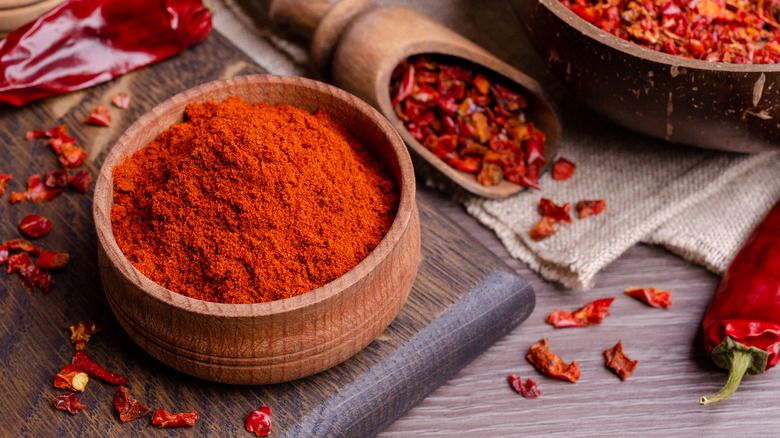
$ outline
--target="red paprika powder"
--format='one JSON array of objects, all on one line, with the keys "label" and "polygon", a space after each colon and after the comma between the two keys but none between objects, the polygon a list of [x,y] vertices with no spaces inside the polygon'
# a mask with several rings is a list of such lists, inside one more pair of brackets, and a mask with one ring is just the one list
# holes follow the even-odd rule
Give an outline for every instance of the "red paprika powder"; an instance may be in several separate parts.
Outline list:
[{"label": "red paprika powder", "polygon": [[324,285],[352,269],[376,247],[390,227],[398,207],[398,188],[378,162],[341,127],[320,111],[314,114],[287,105],[249,104],[236,96],[219,103],[190,104],[185,111],[185,122],[174,125],[114,169],[114,204],[111,216],[114,235],[121,250],[140,272],[164,287],[192,298],[223,303],[245,303],[264,302],[295,296]]}]

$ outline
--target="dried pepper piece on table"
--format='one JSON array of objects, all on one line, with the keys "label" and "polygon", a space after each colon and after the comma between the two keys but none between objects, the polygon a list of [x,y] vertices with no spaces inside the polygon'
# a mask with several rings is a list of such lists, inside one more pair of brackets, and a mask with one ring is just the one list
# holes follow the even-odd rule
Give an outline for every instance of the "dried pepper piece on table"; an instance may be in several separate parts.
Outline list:
[{"label": "dried pepper piece on table", "polygon": [[131,98],[129,94],[123,92],[115,95],[112,99],[113,105],[119,108],[126,109],[130,107],[131,102]]},{"label": "dried pepper piece on table", "polygon": [[83,351],[79,351],[74,356],[71,363],[76,366],[91,376],[105,381],[111,384],[118,385],[124,385],[130,382],[129,378],[116,374],[107,370],[103,367],[96,363],[89,357],[87,353]]},{"label": "dried pepper piece on table", "polygon": [[140,418],[148,414],[152,410],[142,405],[139,401],[131,397],[127,388],[123,386],[120,386],[113,396],[113,405],[119,416],[120,422],[125,422]]},{"label": "dried pepper piece on table", "polygon": [[52,401],[53,407],[59,410],[66,411],[73,415],[77,414],[79,410],[85,408],[86,406],[80,403],[79,399],[77,394],[73,393],[68,393],[55,396]]},{"label": "dried pepper piece on table", "polygon": [[29,237],[34,238],[45,236],[51,231],[52,225],[51,221],[47,218],[39,215],[32,214],[28,214],[17,224],[20,231]]},{"label": "dried pepper piece on table", "polygon": [[5,190],[8,186],[11,180],[12,180],[12,176],[8,174],[0,174],[0,196],[4,194]]},{"label": "dried pepper piece on table", "polygon": [[88,193],[89,187],[93,181],[92,177],[88,170],[82,169],[77,172],[73,175],[68,178],[68,182],[78,191],[84,193]]},{"label": "dried pepper piece on table", "polygon": [[92,113],[90,113],[84,121],[85,124],[92,124],[92,125],[108,127],[111,125],[111,119],[110,114],[108,108],[102,105],[98,105]]},{"label": "dried pepper piece on table", "polygon": [[56,376],[54,382],[55,387],[72,391],[83,392],[88,382],[88,375],[81,369],[71,364],[67,364]]},{"label": "dried pepper piece on table", "polygon": [[68,180],[68,174],[67,170],[63,169],[56,169],[54,170],[50,170],[45,172],[44,177],[44,185],[49,188],[52,189],[64,188],[67,184]]},{"label": "dried pepper piece on table", "polygon": [[258,409],[250,412],[247,417],[245,422],[245,426],[248,431],[254,433],[258,436],[265,436],[270,433],[271,425],[271,407],[262,407]]},{"label": "dried pepper piece on table", "polygon": [[549,342],[545,337],[538,342],[530,347],[526,357],[528,361],[534,365],[538,370],[551,376],[572,382],[576,382],[579,378],[581,373],[578,362],[574,361],[568,365],[558,356],[553,353],[548,349]]},{"label": "dried pepper piece on table", "polygon": [[526,398],[537,398],[540,394],[537,382],[536,382],[529,378],[524,382],[521,378],[511,373],[508,377],[508,381],[512,388],[519,394]]},{"label": "dried pepper piece on table", "polygon": [[17,271],[22,272],[25,267],[31,266],[32,262],[28,253],[27,252],[24,252],[7,257],[7,261],[8,264],[7,269],[7,275]]},{"label": "dried pepper piece on table", "polygon": [[86,342],[88,342],[92,335],[102,330],[96,323],[89,321],[83,321],[70,327],[71,335],[70,339],[75,348],[76,351],[82,351],[85,347]]},{"label": "dried pepper piece on table", "polygon": [[34,245],[30,242],[24,239],[13,239],[15,240],[6,241],[2,244],[10,251],[23,251],[33,255],[40,255],[43,251],[43,249],[39,247]]},{"label": "dried pepper piece on table", "polygon": [[606,200],[582,200],[577,203],[576,207],[578,211],[580,218],[584,218],[602,213],[606,208]]},{"label": "dried pepper piece on table", "polygon": [[27,181],[28,185],[28,190],[25,192],[13,192],[10,201],[12,203],[20,202],[25,200],[36,203],[43,201],[49,201],[58,195],[62,190],[61,188],[53,189],[46,187],[43,181],[39,175],[35,174],[29,177]]},{"label": "dried pepper piece on table", "polygon": [[671,291],[653,287],[648,288],[630,288],[625,290],[625,293],[644,302],[649,305],[658,308],[670,308],[672,303]]},{"label": "dried pepper piece on table", "polygon": [[615,297],[592,301],[579,309],[572,312],[560,310],[555,310],[547,317],[546,321],[557,328],[574,327],[585,327],[596,324],[600,324],[605,316],[610,315],[609,308]]},{"label": "dried pepper piece on table", "polygon": [[60,253],[52,251],[43,251],[38,257],[35,263],[35,266],[45,269],[61,269],[66,267],[69,259],[69,254],[65,253]]},{"label": "dried pepper piece on table", "polygon": [[0,42],[0,102],[19,106],[34,100],[89,87],[174,55],[204,39],[212,28],[211,13],[199,0],[94,0],[90,1],[66,1],[29,23],[14,31]]},{"label": "dried pepper piece on table", "polygon": [[26,289],[31,290],[37,287],[40,290],[45,293],[49,292],[55,283],[52,275],[45,271],[34,265],[31,265],[24,268],[21,273],[24,279],[23,286]]},{"label": "dried pepper piece on table", "polygon": [[161,428],[176,427],[183,427],[194,426],[199,419],[199,414],[195,411],[187,413],[170,413],[162,409],[158,409],[153,415],[152,424]]},{"label": "dried pepper piece on table", "polygon": [[622,341],[618,341],[617,344],[610,349],[604,351],[606,366],[619,375],[622,380],[626,380],[631,374],[638,364],[637,360],[632,361],[626,356],[622,345]]},{"label": "dried pepper piece on table", "polygon": [[561,181],[566,180],[572,177],[574,172],[576,168],[576,164],[560,156],[556,161],[553,167],[552,175],[553,179]]},{"label": "dried pepper piece on table", "polygon": [[555,225],[558,222],[564,222],[571,223],[572,219],[569,213],[571,208],[570,204],[566,203],[561,206],[556,205],[552,200],[545,198],[541,198],[538,206],[538,210],[542,218],[529,232],[530,237],[535,241],[539,241],[557,232]]}]

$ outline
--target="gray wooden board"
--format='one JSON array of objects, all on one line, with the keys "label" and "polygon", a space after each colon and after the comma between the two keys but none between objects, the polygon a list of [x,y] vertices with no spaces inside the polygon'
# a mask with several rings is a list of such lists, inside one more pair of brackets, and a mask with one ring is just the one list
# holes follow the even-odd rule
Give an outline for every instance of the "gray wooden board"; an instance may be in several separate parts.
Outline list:
[{"label": "gray wooden board", "polygon": [[[46,249],[70,253],[69,267],[53,274],[57,283],[50,293],[23,290],[19,275],[0,272],[0,362],[3,372],[0,382],[0,428],[5,436],[159,436],[160,432],[150,424],[150,417],[123,424],[117,420],[111,402],[115,387],[92,378],[80,400],[88,407],[74,416],[52,409],[51,397],[64,392],[51,386],[55,375],[73,356],[68,327],[81,320],[94,320],[105,329],[86,344],[88,353],[107,368],[131,378],[130,394],[148,406],[174,412],[199,411],[202,420],[193,428],[168,430],[166,436],[252,436],[243,428],[247,412],[265,405],[272,407],[272,436],[331,435],[369,436],[379,432],[496,341],[528,317],[535,304],[532,288],[482,245],[435,210],[423,196],[418,202],[421,216],[422,250],[420,269],[410,297],[395,321],[368,347],[343,364],[312,377],[283,384],[264,386],[233,386],[203,381],[173,370],[149,356],[125,335],[108,308],[98,275],[91,195],[67,189],[51,202],[9,204],[10,191],[25,191],[27,176],[58,167],[56,157],[44,141],[24,141],[23,136],[29,129],[47,129],[64,123],[90,157],[85,165],[95,176],[112,143],[140,115],[173,94],[209,80],[241,74],[262,73],[260,69],[215,31],[206,41],[173,58],[87,90],[30,104],[23,108],[0,108],[0,173],[10,173],[15,178],[0,201],[0,241],[21,237],[15,224],[30,212],[50,217],[54,225],[50,234],[34,242]],[[121,91],[129,92],[134,100],[129,110],[111,109],[113,121],[111,128],[84,125],[82,121],[97,104],[109,105],[111,97]]]}]

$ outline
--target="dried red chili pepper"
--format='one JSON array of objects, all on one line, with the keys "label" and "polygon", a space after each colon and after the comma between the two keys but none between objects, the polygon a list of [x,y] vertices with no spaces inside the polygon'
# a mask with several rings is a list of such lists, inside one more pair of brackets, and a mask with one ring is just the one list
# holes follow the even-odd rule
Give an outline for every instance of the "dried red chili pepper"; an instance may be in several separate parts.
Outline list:
[{"label": "dried red chili pepper", "polygon": [[744,374],[759,374],[774,367],[780,359],[780,199],[750,235],[733,260],[722,278],[703,321],[705,348],[717,366],[730,370],[726,385],[715,395],[702,397],[701,404],[717,403],[726,399],[736,390]]},{"label": "dried red chili pepper", "polygon": [[39,215],[29,214],[19,222],[18,227],[26,236],[33,238],[42,237],[49,233],[52,227],[52,222],[47,218]]},{"label": "dried red chili pepper", "polygon": [[246,419],[245,426],[247,430],[254,433],[258,436],[265,436],[270,433],[271,423],[271,407],[262,407],[249,413]]},{"label": "dried red chili pepper", "polygon": [[631,374],[638,364],[637,360],[632,361],[625,355],[622,344],[622,341],[618,341],[617,344],[610,349],[604,351],[606,366],[619,375],[622,380],[626,380]]},{"label": "dried red chili pepper", "polygon": [[528,377],[524,383],[521,378],[513,374],[508,375],[508,382],[516,392],[526,398],[537,398],[540,394],[537,383]]},{"label": "dried red chili pepper", "polygon": [[33,100],[89,87],[174,55],[204,39],[211,30],[212,25],[210,11],[198,0],[94,0],[90,1],[67,1],[13,32],[0,42],[0,103],[22,105]]},{"label": "dried red chili pepper", "polygon": [[556,222],[555,220],[549,217],[543,217],[529,232],[530,237],[535,241],[539,241],[553,234],[557,231],[554,226]]},{"label": "dried red chili pepper", "polygon": [[31,290],[36,287],[45,293],[49,292],[55,283],[52,275],[45,271],[34,265],[29,265],[23,269],[21,273],[24,279],[23,286],[26,289]]},{"label": "dried red chili pepper", "polygon": [[10,202],[14,203],[26,200],[36,203],[50,200],[57,196],[63,189],[53,189],[46,187],[39,175],[35,174],[28,178],[28,188],[27,192],[21,193],[13,193]]},{"label": "dried red chili pepper", "polygon": [[64,367],[56,376],[54,382],[55,387],[72,391],[83,392],[88,381],[88,375],[76,366],[69,364]]},{"label": "dried red chili pepper", "polygon": [[91,175],[88,170],[83,169],[68,178],[68,182],[78,191],[83,193],[87,193],[91,184],[93,180]]},{"label": "dried red chili pepper", "polygon": [[162,409],[158,409],[153,415],[152,424],[161,428],[194,426],[199,419],[199,414],[195,411],[187,413],[170,413]]},{"label": "dried red chili pepper", "polygon": [[102,105],[98,105],[92,113],[90,113],[84,121],[85,124],[90,124],[100,126],[109,127],[111,123],[111,119],[110,114],[108,108]]},{"label": "dried red chili pepper", "polygon": [[0,196],[4,194],[5,189],[7,188],[11,180],[12,180],[12,176],[8,174],[0,174]]},{"label": "dried red chili pepper", "polygon": [[566,203],[561,206],[556,205],[549,199],[545,198],[541,198],[538,207],[539,213],[544,217],[548,217],[555,221],[562,221],[570,223],[573,222],[569,214],[571,208],[569,203]]},{"label": "dried red chili pepper", "polygon": [[0,247],[0,265],[4,264],[8,259],[9,255],[9,251],[8,247],[6,243],[3,243]]},{"label": "dried red chili pepper", "polygon": [[652,287],[650,288],[630,288],[625,290],[625,293],[640,300],[653,307],[660,308],[670,308],[672,303],[671,291],[667,290],[663,290]]},{"label": "dried red chili pepper", "polygon": [[131,397],[126,387],[120,386],[114,395],[113,401],[114,407],[118,413],[121,422],[125,422],[140,418],[148,414],[152,410],[142,405],[139,401]]},{"label": "dried red chili pepper", "polygon": [[10,251],[23,251],[33,255],[40,255],[43,251],[43,249],[39,247],[34,245],[30,242],[24,239],[15,239],[7,241],[2,244]]},{"label": "dried red chili pepper", "polygon": [[580,218],[584,218],[602,213],[606,208],[606,204],[605,200],[584,200],[578,202],[576,206]]},{"label": "dried red chili pepper", "polygon": [[24,268],[29,267],[32,263],[28,253],[24,252],[8,257],[7,260],[8,265],[7,268],[7,275],[17,271],[22,272]]},{"label": "dried red chili pepper", "polygon": [[69,259],[69,254],[65,253],[60,253],[52,251],[45,251],[40,254],[35,263],[35,266],[45,269],[60,269],[66,267]]},{"label": "dried red chili pepper", "polygon": [[126,109],[130,107],[131,101],[131,96],[127,93],[117,93],[112,99],[112,104],[119,108]]},{"label": "dried red chili pepper", "polygon": [[82,321],[75,325],[70,327],[71,335],[70,339],[74,346],[76,351],[84,350],[86,342],[88,342],[92,335],[102,330],[96,323],[89,321]]},{"label": "dried red chili pepper", "polygon": [[556,161],[553,167],[552,177],[556,180],[566,180],[570,178],[573,174],[576,168],[576,164],[564,158],[560,157]]},{"label": "dried red chili pepper", "polygon": [[93,361],[85,351],[79,351],[74,356],[71,363],[81,369],[89,375],[115,385],[124,385],[130,382],[129,378],[113,373],[107,370]]},{"label": "dried red chili pepper", "polygon": [[68,180],[68,175],[67,170],[63,169],[56,169],[54,170],[50,170],[45,172],[44,177],[44,183],[45,187],[52,189],[64,188],[67,184]]},{"label": "dried red chili pepper", "polygon": [[86,406],[80,403],[79,400],[78,395],[74,393],[68,393],[64,394],[58,395],[53,398],[52,403],[53,407],[59,410],[66,411],[74,415],[78,413],[78,411],[86,407]]},{"label": "dried red chili pepper", "polygon": [[86,160],[87,156],[86,152],[83,148],[76,146],[71,142],[61,144],[62,152],[60,155],[59,160],[62,165],[67,168],[74,168],[79,166]]},{"label": "dried red chili pepper", "polygon": [[560,310],[555,310],[547,317],[546,321],[557,328],[574,327],[586,327],[590,325],[600,324],[605,316],[610,315],[609,308],[615,298],[607,298],[593,301],[589,303],[577,310],[571,312]]},{"label": "dried red chili pepper", "polygon": [[573,360],[568,366],[560,357],[549,351],[548,346],[549,342],[545,337],[538,342],[530,347],[526,357],[528,361],[534,365],[538,370],[551,376],[572,382],[576,382],[579,378],[581,373],[578,362]]}]

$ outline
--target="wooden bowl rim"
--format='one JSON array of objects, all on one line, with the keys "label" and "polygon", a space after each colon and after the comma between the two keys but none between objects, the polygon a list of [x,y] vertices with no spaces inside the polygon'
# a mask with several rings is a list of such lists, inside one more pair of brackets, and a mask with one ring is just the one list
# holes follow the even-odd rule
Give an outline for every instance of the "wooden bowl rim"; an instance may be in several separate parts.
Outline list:
[{"label": "wooden bowl rim", "polygon": [[[716,72],[720,71],[738,73],[757,73],[780,72],[780,64],[742,64],[706,61],[678,56],[653,50],[632,42],[626,41],[587,22],[566,7],[557,0],[514,0],[526,2],[537,2],[546,8],[560,20],[589,38],[624,53],[629,56],[642,59],[677,68],[685,68]],[[527,27],[533,27],[530,23]]]},{"label": "wooden bowl rim", "polygon": [[[166,111],[174,107],[183,99],[192,102],[209,100],[209,95],[219,88],[241,85],[261,86],[271,84],[305,89],[337,99],[366,117],[383,133],[398,162],[400,173],[398,187],[400,194],[398,209],[390,229],[373,251],[353,268],[338,278],[320,287],[300,295],[275,301],[246,304],[232,304],[212,302],[194,299],[167,289],[151,280],[135,268],[126,258],[116,243],[110,221],[110,208],[113,204],[113,183],[112,170],[104,164],[101,168],[94,192],[98,192],[98,185],[111,183],[110,190],[105,190],[108,200],[94,199],[93,214],[97,226],[102,216],[97,212],[104,203],[108,206],[108,229],[112,231],[104,238],[102,233],[98,233],[99,244],[105,248],[107,257],[112,263],[124,265],[136,274],[128,280],[145,294],[165,304],[185,311],[204,315],[234,318],[254,318],[291,312],[316,305],[331,298],[355,284],[368,273],[372,272],[401,241],[412,219],[415,208],[415,182],[412,162],[403,140],[388,121],[374,108],[350,93],[334,86],[308,78],[267,74],[241,76],[208,82],[181,92],[167,99],[140,117],[122,134],[111,149],[103,163],[110,163],[133,139],[129,136],[151,123]],[[116,261],[113,254],[123,255]]]}]

